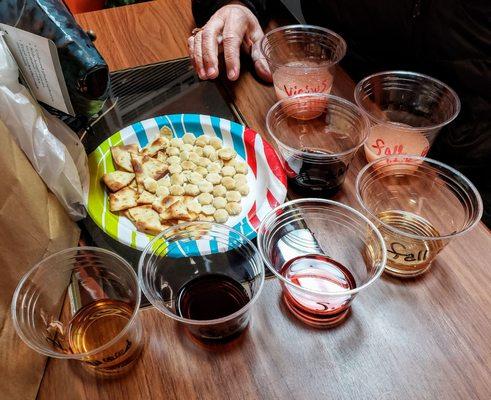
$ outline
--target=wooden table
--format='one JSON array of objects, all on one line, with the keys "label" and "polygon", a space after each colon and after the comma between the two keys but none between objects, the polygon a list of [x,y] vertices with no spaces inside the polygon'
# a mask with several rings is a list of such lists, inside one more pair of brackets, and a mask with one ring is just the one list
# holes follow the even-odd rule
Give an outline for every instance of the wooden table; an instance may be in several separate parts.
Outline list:
[{"label": "wooden table", "polygon": [[[315,330],[303,325],[289,315],[279,301],[279,284],[273,279],[268,280],[253,313],[252,323],[246,334],[230,345],[206,349],[193,343],[179,326],[152,308],[142,310],[141,317],[147,342],[143,356],[128,376],[114,380],[98,379],[78,372],[66,361],[50,359],[39,392],[39,399],[296,399],[491,399],[491,301],[490,286],[491,234],[481,223],[476,229],[463,238],[455,240],[440,254],[429,273],[418,279],[399,280],[384,276],[355,301],[352,314],[346,322],[332,330]],[[98,36],[96,44],[112,70],[120,69],[187,55],[186,39],[193,26],[189,0],[165,0],[80,15],[77,19],[84,28],[93,30]],[[274,101],[273,89],[254,80],[250,73],[244,73],[237,83],[231,85],[236,105],[250,126],[265,134],[264,118],[268,108]],[[336,199],[358,207],[353,196],[354,177],[362,165],[360,156],[353,164],[342,192]],[[336,76],[335,93],[348,99],[352,97],[353,82],[341,72]]]}]

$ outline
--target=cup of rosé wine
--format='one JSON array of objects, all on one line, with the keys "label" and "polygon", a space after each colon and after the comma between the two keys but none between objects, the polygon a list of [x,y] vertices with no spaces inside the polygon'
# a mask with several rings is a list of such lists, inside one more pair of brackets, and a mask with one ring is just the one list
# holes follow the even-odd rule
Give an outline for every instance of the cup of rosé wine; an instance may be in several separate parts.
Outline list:
[{"label": "cup of ros\u00e9 wine", "polygon": [[454,120],[460,112],[460,102],[456,93],[446,84],[429,76],[418,73],[405,71],[388,71],[376,73],[365,78],[358,83],[355,89],[354,96],[357,104],[372,122],[369,136],[364,146],[366,158],[369,163],[381,157],[403,155],[426,156],[440,129]]},{"label": "cup of ros\u00e9 wine", "polygon": [[334,32],[322,27],[310,25],[289,25],[274,29],[264,36],[260,45],[261,51],[267,61],[273,77],[273,82],[278,100],[295,95],[309,93],[330,93],[333,83],[335,68],[346,53],[347,46],[343,38]]}]

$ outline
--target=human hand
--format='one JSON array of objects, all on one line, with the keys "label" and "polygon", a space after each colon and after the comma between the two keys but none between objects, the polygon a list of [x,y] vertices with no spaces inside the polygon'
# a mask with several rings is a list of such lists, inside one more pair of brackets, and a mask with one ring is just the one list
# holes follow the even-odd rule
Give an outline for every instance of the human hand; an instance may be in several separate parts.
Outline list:
[{"label": "human hand", "polygon": [[255,15],[246,7],[237,2],[221,7],[196,34],[188,38],[189,53],[195,69],[201,79],[214,79],[219,75],[218,59],[220,47],[223,47],[223,52],[228,79],[235,80],[239,77],[240,70],[240,53],[241,49],[250,54],[259,77],[267,81],[273,81],[267,64],[259,49],[259,45],[264,33]]}]

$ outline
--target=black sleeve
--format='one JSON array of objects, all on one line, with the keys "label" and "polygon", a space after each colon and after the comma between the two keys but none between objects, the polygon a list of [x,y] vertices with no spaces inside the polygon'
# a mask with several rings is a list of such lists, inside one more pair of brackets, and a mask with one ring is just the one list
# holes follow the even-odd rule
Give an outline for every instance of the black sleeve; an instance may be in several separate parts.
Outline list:
[{"label": "black sleeve", "polygon": [[[192,12],[197,26],[203,26],[218,9],[231,2],[233,0],[192,0]],[[269,18],[267,11],[269,0],[239,0],[255,14],[262,26],[263,26],[268,22]]]}]

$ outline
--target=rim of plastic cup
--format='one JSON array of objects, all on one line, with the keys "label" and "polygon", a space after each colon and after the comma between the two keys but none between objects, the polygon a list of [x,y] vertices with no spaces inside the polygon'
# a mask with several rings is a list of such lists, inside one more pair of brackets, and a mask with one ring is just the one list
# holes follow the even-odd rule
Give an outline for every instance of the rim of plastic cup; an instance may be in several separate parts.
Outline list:
[{"label": "rim of plastic cup", "polygon": [[[276,142],[280,143],[283,147],[292,152],[302,154],[305,158],[323,160],[332,158],[345,156],[355,152],[365,143],[368,138],[370,130],[370,122],[368,118],[357,105],[347,100],[337,96],[325,93],[305,93],[288,97],[277,101],[268,111],[266,118],[266,126],[269,133]],[[336,153],[314,153],[306,152],[300,149],[294,148],[286,144],[277,137],[274,133],[270,123],[271,116],[278,108],[282,107],[284,103],[287,103],[297,99],[301,99],[304,98],[308,98],[330,100],[336,101],[349,108],[351,111],[359,113],[362,118],[364,127],[363,128],[364,133],[362,137],[363,140],[353,147],[342,152]]]},{"label": "rim of plastic cup", "polygon": [[[32,349],[40,353],[53,358],[68,359],[81,359],[98,353],[110,347],[119,341],[130,328],[135,320],[138,314],[141,298],[141,293],[138,286],[138,278],[135,272],[129,263],[124,258],[113,252],[102,248],[91,246],[76,247],[68,248],[55,253],[41,260],[37,263],[27,272],[23,276],[15,289],[11,305],[11,312],[14,328],[21,339]],[[93,251],[103,253],[114,257],[121,262],[130,274],[135,280],[137,286],[135,306],[131,317],[125,326],[113,339],[101,346],[88,352],[80,353],[59,353],[50,351],[40,347],[30,342],[24,334],[19,325],[16,314],[16,305],[21,289],[29,277],[39,268],[41,264],[46,262],[58,256],[71,252],[80,250],[85,251]]]},{"label": "rim of plastic cup", "polygon": [[[303,24],[294,24],[290,25],[287,25],[275,28],[264,35],[260,42],[260,48],[261,54],[266,58],[267,62],[277,67],[298,68],[298,66],[289,66],[282,63],[278,63],[274,61],[267,55],[264,47],[267,39],[275,33],[286,30],[296,29],[305,30],[309,29],[314,30],[322,31],[322,32],[334,37],[340,41],[342,49],[343,49],[341,55],[335,60],[329,62],[329,66],[339,63],[343,59],[346,54],[347,50],[347,44],[343,37],[337,33],[329,29],[319,26],[315,25]],[[325,63],[324,65],[304,67],[301,69],[307,70],[311,69],[313,70],[321,68],[326,68]]]},{"label": "rim of plastic cup", "polygon": [[[192,222],[187,222],[175,225],[161,232],[150,241],[141,254],[138,265],[138,279],[142,290],[146,297],[155,308],[167,316],[177,321],[191,325],[212,325],[228,321],[248,311],[255,303],[259,297],[262,291],[265,278],[265,271],[263,261],[257,247],[246,237],[242,233],[235,229],[226,225],[213,222],[200,221],[198,222],[194,221]],[[260,283],[257,291],[246,305],[235,312],[224,317],[208,320],[198,320],[181,317],[169,311],[167,307],[161,307],[160,302],[154,300],[154,297],[147,288],[144,282],[143,275],[143,266],[146,255],[153,250],[153,245],[159,241],[165,241],[162,237],[177,228],[186,228],[194,225],[203,227],[203,223],[213,227],[218,226],[236,234],[249,246],[250,246],[257,256],[257,260],[259,263]]]},{"label": "rim of plastic cup", "polygon": [[[384,71],[375,73],[364,78],[355,86],[354,93],[355,102],[358,106],[370,119],[379,124],[384,124],[389,125],[393,128],[405,131],[414,131],[419,132],[424,131],[428,131],[441,128],[450,123],[459,115],[461,108],[461,104],[460,99],[455,91],[447,84],[437,79],[425,74],[410,71],[398,70],[394,70],[390,71]],[[438,124],[419,127],[415,127],[407,125],[401,126],[401,124],[396,122],[384,120],[373,115],[362,106],[361,96],[363,84],[374,77],[382,76],[384,75],[388,75],[410,76],[424,78],[431,82],[442,86],[450,92],[454,98],[456,103],[456,109],[454,113],[450,118],[443,122]]]},{"label": "rim of plastic cup", "polygon": [[[366,212],[379,223],[389,230],[403,236],[421,240],[443,240],[458,237],[473,229],[479,222],[483,213],[483,202],[478,190],[470,180],[457,170],[448,165],[433,159],[425,157],[410,155],[393,155],[375,159],[360,170],[356,178],[355,185],[356,199],[363,209]],[[404,159],[389,164],[391,167],[398,164],[403,164],[408,161],[402,161],[409,159],[414,160],[417,165],[427,162],[429,164],[434,164],[439,166],[446,170],[451,172],[464,181],[469,187],[473,195],[477,201],[477,216],[469,226],[460,231],[445,235],[437,236],[433,236],[417,235],[395,228],[381,220],[365,205],[360,193],[360,182],[362,177],[367,170],[374,165],[380,162],[387,161],[400,158]]]},{"label": "rim of plastic cup", "polygon": [[[378,279],[385,269],[387,254],[385,243],[381,234],[375,225],[365,216],[360,212],[353,208],[342,203],[327,199],[313,198],[302,198],[283,203],[272,210],[264,217],[258,229],[258,245],[261,256],[270,271],[283,282],[305,293],[334,297],[338,297],[355,294],[366,288]],[[271,264],[265,255],[266,251],[262,246],[261,236],[266,224],[271,218],[275,218],[278,211],[285,208],[301,203],[306,203],[313,202],[332,205],[340,207],[353,214],[364,222],[368,224],[371,229],[375,234],[381,247],[382,258],[378,270],[369,280],[362,285],[349,290],[338,292],[321,291],[309,289],[302,287],[283,277]]]}]

